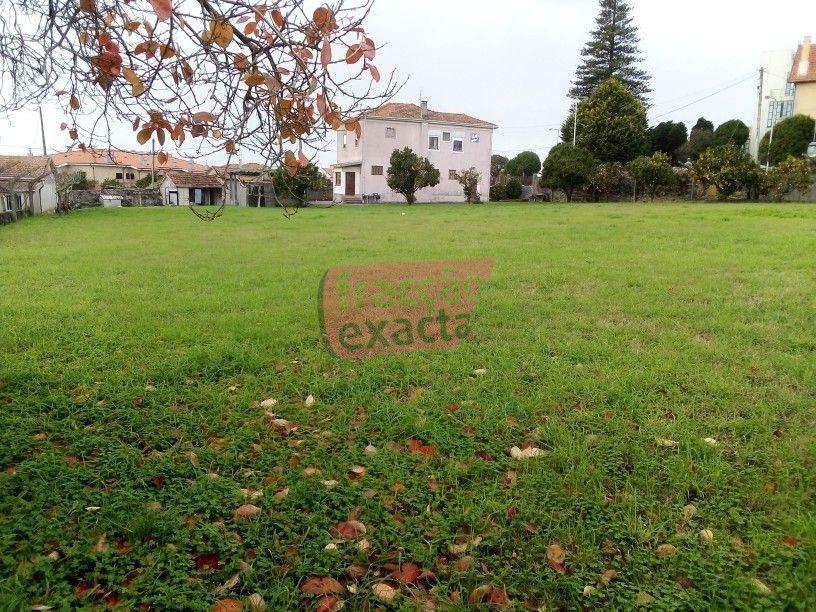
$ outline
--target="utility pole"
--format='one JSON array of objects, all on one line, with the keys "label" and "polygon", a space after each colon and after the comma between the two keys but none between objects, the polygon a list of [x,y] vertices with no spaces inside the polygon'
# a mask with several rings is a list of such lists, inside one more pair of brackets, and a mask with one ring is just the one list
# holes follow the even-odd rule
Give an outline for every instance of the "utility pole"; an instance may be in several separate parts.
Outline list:
[{"label": "utility pole", "polygon": [[155,139],[151,139],[152,151],[152,161],[151,182],[151,186],[155,186]]},{"label": "utility pole", "polygon": [[759,156],[760,134],[762,122],[762,107],[764,87],[764,76],[765,70],[763,66],[759,70],[759,79],[757,99],[757,110],[755,130],[756,148],[756,156],[758,161]]},{"label": "utility pole", "polygon": [[41,130],[42,143],[43,153],[44,156],[47,156],[46,141],[45,136],[43,116],[41,107],[39,107],[39,115]]}]

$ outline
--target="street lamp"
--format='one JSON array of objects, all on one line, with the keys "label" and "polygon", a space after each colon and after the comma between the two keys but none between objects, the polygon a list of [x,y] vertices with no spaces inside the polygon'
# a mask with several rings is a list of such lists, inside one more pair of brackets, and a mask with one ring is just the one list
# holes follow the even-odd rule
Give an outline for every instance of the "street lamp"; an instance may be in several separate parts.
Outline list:
[{"label": "street lamp", "polygon": [[[765,167],[766,173],[769,171],[770,165],[770,161],[771,149],[773,142],[774,135],[775,125],[777,121],[777,115],[776,106],[775,106],[773,110],[773,117],[770,134],[766,158],[766,163]],[[781,102],[771,95],[766,95],[765,99],[773,102],[777,105]]]}]

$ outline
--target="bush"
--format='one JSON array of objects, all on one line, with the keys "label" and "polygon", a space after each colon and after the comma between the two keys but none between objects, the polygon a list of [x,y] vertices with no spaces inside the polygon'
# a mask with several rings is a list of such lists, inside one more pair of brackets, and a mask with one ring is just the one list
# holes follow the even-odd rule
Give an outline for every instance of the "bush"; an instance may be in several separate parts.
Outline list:
[{"label": "bush", "polygon": [[774,201],[782,201],[786,195],[796,191],[805,192],[809,190],[813,180],[810,169],[810,165],[804,158],[791,156],[769,171],[763,181],[765,188]]},{"label": "bush", "polygon": [[[151,174],[147,174],[147,175],[143,177],[135,182],[135,187],[140,188],[148,188],[153,186],[153,183]],[[156,186],[160,185],[163,180],[163,176],[157,173],[156,178],[155,184]]]},{"label": "bush", "polygon": [[505,187],[505,197],[510,200],[517,200],[521,198],[522,192],[522,186],[521,182],[517,179],[513,178],[508,181]]},{"label": "bush", "polygon": [[552,148],[544,163],[540,182],[541,186],[564,191],[568,202],[572,201],[574,191],[589,185],[596,172],[598,165],[597,159],[588,151],[579,147],[574,147],[570,144],[562,143]]},{"label": "bush", "polygon": [[401,150],[394,150],[390,159],[390,163],[387,173],[387,185],[394,191],[403,195],[410,206],[416,201],[416,192],[426,187],[434,187],[440,183],[440,173],[427,158],[422,158],[407,147]]},{"label": "bush", "polygon": [[495,202],[503,200],[507,197],[504,185],[491,185],[489,193],[489,200]]},{"label": "bush", "polygon": [[813,118],[801,114],[789,117],[777,123],[774,128],[774,139],[770,149],[770,156],[768,156],[770,136],[770,131],[762,139],[759,150],[759,161],[764,164],[769,161],[771,165],[776,165],[791,156],[798,157],[804,156],[811,141],[814,133],[814,127],[816,123]]},{"label": "bush", "polygon": [[756,189],[760,181],[759,167],[748,154],[732,144],[719,147],[713,147],[703,152],[693,166],[694,175],[705,185],[714,185],[718,191],[718,198],[723,200],[743,189],[750,193]]},{"label": "bush", "polygon": [[119,180],[115,179],[106,179],[102,182],[101,187],[102,189],[111,188],[118,188],[122,186]]},{"label": "bush", "polygon": [[481,176],[479,172],[473,167],[472,167],[467,170],[456,173],[456,177],[461,186],[462,186],[463,192],[468,203],[476,202],[477,203],[481,201],[478,191],[478,186]]},{"label": "bush", "polygon": [[665,153],[661,152],[657,152],[649,157],[645,156],[639,157],[629,163],[628,167],[629,171],[636,183],[648,192],[652,201],[654,200],[659,189],[663,187],[668,187],[672,185],[676,182],[676,176],[672,168],[669,156]]},{"label": "bush", "polygon": [[733,119],[722,124],[716,129],[713,135],[712,146],[722,146],[728,144],[733,144],[739,148],[745,147],[750,135],[750,129],[745,123],[738,119]]},{"label": "bush", "polygon": [[610,162],[599,165],[591,179],[590,186],[598,198],[607,198],[613,194],[619,193],[622,191],[627,178],[624,166],[619,162]]}]

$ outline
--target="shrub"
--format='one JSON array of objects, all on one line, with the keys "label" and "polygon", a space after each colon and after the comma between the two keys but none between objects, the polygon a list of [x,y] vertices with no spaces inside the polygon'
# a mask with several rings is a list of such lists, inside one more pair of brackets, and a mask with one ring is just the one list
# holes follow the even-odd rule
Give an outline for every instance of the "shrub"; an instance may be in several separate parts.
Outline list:
[{"label": "shrub", "polygon": [[765,188],[775,201],[782,201],[785,196],[795,191],[804,192],[809,190],[813,181],[810,169],[810,164],[804,158],[791,156],[769,171],[763,181]]},{"label": "shrub", "polygon": [[456,173],[456,177],[463,189],[467,202],[479,202],[480,200],[478,190],[478,186],[481,175],[474,167],[472,167],[460,173]]},{"label": "shrub", "polygon": [[694,175],[705,185],[714,185],[718,191],[718,198],[723,200],[743,189],[753,191],[759,183],[760,176],[758,165],[745,153],[733,144],[729,144],[719,147],[713,147],[703,152],[693,166]]},{"label": "shrub", "polygon": [[621,191],[627,178],[624,166],[619,162],[609,162],[598,166],[590,182],[590,186],[598,198],[602,197],[607,198],[612,195]]},{"label": "shrub", "polygon": [[672,168],[669,157],[666,153],[660,152],[656,152],[651,157],[643,156],[639,157],[629,163],[628,169],[634,180],[649,193],[650,199],[654,200],[659,189],[663,187],[668,187],[672,185],[676,182],[676,176]]},{"label": "shrub", "polygon": [[[143,177],[135,182],[135,186],[139,188],[148,188],[154,185],[151,174],[147,174],[147,175]],[[157,173],[156,178],[155,185],[159,185],[163,180],[163,176]]]},{"label": "shrub", "polygon": [[490,186],[489,197],[490,201],[501,201],[507,197],[506,193],[505,186],[499,184]]},{"label": "shrub", "polygon": [[535,152],[529,151],[524,151],[506,163],[505,170],[508,175],[520,178],[524,184],[527,184],[532,177],[540,171],[542,166],[540,158]]},{"label": "shrub", "polygon": [[562,143],[552,148],[543,166],[542,175],[540,183],[541,187],[547,187],[564,191],[568,202],[572,201],[575,190],[588,186],[595,173],[599,163],[590,152],[570,144]]},{"label": "shrub", "polygon": [[508,181],[505,187],[505,195],[507,199],[512,200],[517,200],[521,198],[522,192],[522,186],[521,182],[517,179],[513,178]]},{"label": "shrub", "polygon": [[409,205],[416,201],[415,195],[417,191],[428,186],[432,187],[438,185],[440,181],[440,173],[427,158],[421,158],[408,147],[393,151],[387,173],[387,184],[391,189],[405,197]]},{"label": "shrub", "polygon": [[770,157],[768,154],[769,150],[770,132],[765,135],[760,143],[759,154],[759,161],[764,164],[769,161],[771,165],[775,165],[785,160],[790,156],[799,157],[804,155],[813,136],[815,122],[813,118],[799,114],[779,121],[774,128],[774,139],[770,147]]},{"label": "shrub", "polygon": [[101,185],[102,189],[111,188],[118,188],[122,186],[120,181],[116,179],[105,179]]},{"label": "shrub", "polygon": [[750,129],[745,123],[738,119],[733,119],[720,125],[714,132],[713,137],[712,146],[722,146],[726,144],[733,144],[739,148],[744,147],[748,140],[750,135]]}]

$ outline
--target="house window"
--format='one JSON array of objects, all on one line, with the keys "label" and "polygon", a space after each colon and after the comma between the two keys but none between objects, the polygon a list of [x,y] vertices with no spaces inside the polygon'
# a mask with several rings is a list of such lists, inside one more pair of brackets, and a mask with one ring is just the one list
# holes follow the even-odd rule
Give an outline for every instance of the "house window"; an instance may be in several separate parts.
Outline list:
[{"label": "house window", "polygon": [[204,198],[203,193],[203,189],[199,188],[189,188],[189,202],[196,204],[203,204],[203,200]]},{"label": "house window", "polygon": [[456,170],[449,170],[449,179],[452,180],[458,180],[458,174]]},{"label": "house window", "polygon": [[449,142],[451,139],[451,133],[449,132],[443,132],[442,137],[443,142]]},{"label": "house window", "polygon": [[456,152],[462,152],[463,150],[463,139],[459,138],[455,138],[453,141],[453,151]]},{"label": "house window", "polygon": [[795,91],[796,87],[794,83],[787,83],[786,85],[785,92],[785,96],[788,97],[792,97],[795,95]]},{"label": "house window", "polygon": [[123,173],[121,172],[117,172],[115,175],[116,180],[122,180],[123,178]]},{"label": "house window", "polygon": [[429,139],[429,150],[439,150],[439,136],[430,136]]},{"label": "house window", "polygon": [[22,211],[23,209],[23,195],[19,193],[15,193],[15,207],[17,211]]},{"label": "house window", "polygon": [[342,173],[340,172],[335,172],[335,186],[339,187],[342,183]]},{"label": "house window", "polygon": [[126,173],[126,180],[135,180],[135,173],[131,172],[127,172],[129,173]]},{"label": "house window", "polygon": [[473,143],[479,143],[480,139],[480,135],[477,133],[471,133],[470,136],[470,142]]},{"label": "house window", "polygon": [[11,195],[6,195],[3,197],[3,201],[4,211],[8,212],[12,211],[12,202]]},{"label": "house window", "polygon": [[791,116],[793,113],[794,102],[791,100],[787,100],[782,102],[780,115],[782,119],[783,118]]},{"label": "house window", "polygon": [[355,147],[356,149],[359,145],[359,138],[355,138]]},{"label": "house window", "polygon": [[384,171],[384,170],[383,166],[379,165],[373,165],[372,167],[371,174],[374,176],[382,176]]},{"label": "house window", "polygon": [[388,138],[396,138],[396,129],[393,127],[386,127],[385,130],[385,137]]},{"label": "house window", "polygon": [[342,133],[342,147],[345,148],[347,147],[347,133],[343,132],[345,133]]}]

